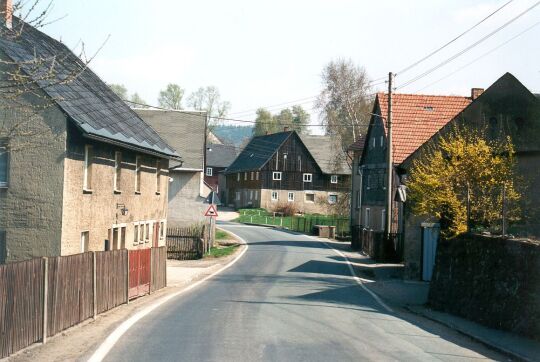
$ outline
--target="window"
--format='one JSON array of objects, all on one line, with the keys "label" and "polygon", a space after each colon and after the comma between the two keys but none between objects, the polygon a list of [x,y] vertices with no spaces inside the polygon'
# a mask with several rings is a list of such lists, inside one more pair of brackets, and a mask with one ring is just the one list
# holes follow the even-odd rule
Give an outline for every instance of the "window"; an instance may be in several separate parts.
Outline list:
[{"label": "window", "polygon": [[298,169],[296,170],[301,171],[302,167],[302,163],[301,160],[302,162],[301,156],[298,156],[298,166],[297,164]]},{"label": "window", "polygon": [[306,193],[305,196],[305,201],[308,202],[314,202],[315,200],[315,194],[313,193]]},{"label": "window", "polygon": [[336,184],[338,183],[338,175],[331,175],[331,183]]},{"label": "window", "polygon": [[381,230],[385,230],[386,220],[386,210],[384,209],[382,209],[381,216]]},{"label": "window", "polygon": [[141,158],[140,156],[136,156],[135,175],[135,191],[136,193],[140,193],[141,189]]},{"label": "window", "polygon": [[303,176],[303,182],[312,182],[312,174],[310,173],[304,173]]},{"label": "window", "polygon": [[338,198],[337,194],[329,194],[328,198],[328,202],[331,204],[333,204],[337,203],[338,199]]},{"label": "window", "polygon": [[241,197],[241,193],[237,191],[236,194],[236,201],[240,201]]},{"label": "window", "polygon": [[250,200],[253,200],[253,190],[250,190],[249,194],[250,192]]},{"label": "window", "polygon": [[9,162],[8,155],[7,144],[1,141],[0,142],[0,187],[7,187],[8,183],[8,174]]},{"label": "window", "polygon": [[161,162],[162,161],[158,160],[156,162],[156,194],[160,194],[161,192]]},{"label": "window", "polygon": [[273,201],[277,201],[278,199],[278,192],[276,191],[272,191],[271,196],[271,200]]},{"label": "window", "polygon": [[253,180],[254,180],[254,173],[252,170],[250,174],[250,179]]},{"label": "window", "polygon": [[81,234],[81,252],[88,252],[89,250],[89,231],[83,231]]},{"label": "window", "polygon": [[134,245],[138,244],[139,238],[139,226],[136,222],[134,225],[134,234],[133,243]]},{"label": "window", "polygon": [[369,228],[370,226],[370,215],[371,213],[370,208],[366,208],[365,211],[364,227]]},{"label": "window", "polygon": [[92,182],[92,174],[93,152],[93,147],[90,145],[85,145],[84,158],[84,172],[83,189],[86,190],[91,190]]},{"label": "window", "polygon": [[258,192],[259,191],[255,190],[255,200],[258,200]]},{"label": "window", "polygon": [[151,236],[151,224],[153,224],[149,222],[145,224],[145,237],[144,241],[147,243],[149,243]]},{"label": "window", "polygon": [[278,180],[278,181],[282,180],[282,172],[273,172],[273,180]]},{"label": "window", "polygon": [[288,192],[288,200],[289,202],[293,202],[294,200],[294,192]]},{"label": "window", "polygon": [[166,236],[166,221],[160,221],[159,234],[159,239],[161,242],[165,240]]},{"label": "window", "polygon": [[213,176],[213,171],[212,167],[207,167],[206,170],[206,176]]},{"label": "window", "polygon": [[367,177],[366,189],[369,190],[371,189],[372,181],[372,175],[370,174],[368,174]]},{"label": "window", "polygon": [[244,172],[244,180],[247,180],[248,176],[248,173],[246,172]]},{"label": "window", "polygon": [[237,175],[237,181],[240,181],[240,177],[241,177],[239,172]]},{"label": "window", "polygon": [[120,192],[121,168],[122,159],[122,155],[121,152],[117,151],[116,153],[115,151],[115,170],[113,187],[113,191],[116,192]]},{"label": "window", "polygon": [[257,171],[256,174],[256,180],[259,180],[259,171]]},{"label": "window", "polygon": [[384,143],[384,137],[382,136],[380,136],[380,147],[383,147]]},{"label": "window", "polygon": [[372,138],[372,148],[375,148],[376,146],[376,139],[374,138]]},{"label": "window", "polygon": [[7,250],[6,235],[6,231],[4,230],[0,230],[0,264],[4,264],[6,262],[7,256]]}]

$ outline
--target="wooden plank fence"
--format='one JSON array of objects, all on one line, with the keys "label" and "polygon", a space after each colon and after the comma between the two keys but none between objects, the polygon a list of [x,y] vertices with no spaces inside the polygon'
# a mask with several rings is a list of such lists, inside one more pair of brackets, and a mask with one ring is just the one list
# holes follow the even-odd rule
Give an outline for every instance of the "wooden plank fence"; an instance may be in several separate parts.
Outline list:
[{"label": "wooden plank fence", "polygon": [[[0,265],[0,358],[6,357],[36,342],[46,342],[47,338],[81,322],[127,302],[128,298],[128,250],[120,250],[86,253],[67,256],[34,259],[26,261]],[[140,279],[141,283],[148,285],[148,291],[155,291],[166,286],[166,246],[143,250],[148,256],[148,277]]]},{"label": "wooden plank fence", "polygon": [[167,258],[179,260],[188,260],[199,259],[203,257],[205,250],[204,234],[205,228],[203,227],[198,227],[194,228],[168,228],[167,233]]},{"label": "wooden plank fence", "polygon": [[17,351],[43,339],[43,303],[44,259],[34,259],[27,261],[14,263],[0,266],[0,358],[4,358]]}]

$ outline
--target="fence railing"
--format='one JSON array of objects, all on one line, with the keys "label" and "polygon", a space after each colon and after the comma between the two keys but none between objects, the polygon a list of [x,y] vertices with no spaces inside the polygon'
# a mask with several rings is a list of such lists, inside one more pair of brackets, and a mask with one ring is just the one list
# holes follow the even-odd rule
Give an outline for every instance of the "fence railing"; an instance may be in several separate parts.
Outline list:
[{"label": "fence railing", "polygon": [[375,231],[367,229],[361,226],[353,226],[352,228],[351,246],[353,250],[360,250],[376,261],[381,262],[403,262],[403,234],[399,233],[392,233],[387,237],[383,231]]},{"label": "fence railing", "polygon": [[193,260],[202,258],[204,254],[207,250],[207,246],[205,242],[205,227],[197,228],[168,228],[167,233],[167,258],[179,260]]},{"label": "fence railing", "polygon": [[[99,314],[128,302],[128,288],[129,282],[128,264],[129,254],[139,253],[139,250],[124,250],[91,252],[74,255],[45,258],[38,258],[26,261],[0,265],[0,358],[6,357],[36,342],[46,342],[47,338]],[[148,269],[150,286],[149,293],[166,286],[166,250],[164,246],[147,251],[151,257]]]}]

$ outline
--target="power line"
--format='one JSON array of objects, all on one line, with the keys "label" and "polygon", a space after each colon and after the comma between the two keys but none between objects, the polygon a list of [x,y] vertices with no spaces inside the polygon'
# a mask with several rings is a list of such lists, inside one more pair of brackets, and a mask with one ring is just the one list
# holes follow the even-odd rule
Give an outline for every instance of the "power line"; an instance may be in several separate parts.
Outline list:
[{"label": "power line", "polygon": [[540,4],[540,0],[533,5],[527,9],[511,19],[499,27],[475,42],[454,55],[435,66],[415,77],[407,81],[396,89],[400,89],[409,85],[430,74],[434,71],[445,65],[467,52],[503,29],[524,15],[532,10]]},{"label": "power line", "polygon": [[537,22],[509,39],[501,44],[485,53],[459,68],[443,77],[423,87],[415,92],[415,94],[441,81],[446,79],[462,70],[476,62],[489,55],[522,35],[527,32],[531,30],[540,24],[540,22]]},{"label": "power line", "polygon": [[510,0],[481,20],[451,40],[422,58],[408,66],[396,73],[396,76],[404,73],[413,68],[417,65],[428,59],[459,39],[483,23],[501,10],[515,0]]}]

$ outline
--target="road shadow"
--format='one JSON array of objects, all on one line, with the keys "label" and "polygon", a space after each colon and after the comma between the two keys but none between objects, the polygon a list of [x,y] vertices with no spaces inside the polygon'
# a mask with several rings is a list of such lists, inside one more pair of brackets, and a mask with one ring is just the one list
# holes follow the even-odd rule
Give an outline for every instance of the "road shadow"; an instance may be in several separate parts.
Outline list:
[{"label": "road shadow", "polygon": [[346,264],[329,262],[325,261],[315,260],[310,260],[310,261],[289,270],[286,272],[309,273],[335,275],[346,276],[350,277],[351,275],[349,268]]},{"label": "road shadow", "polygon": [[330,249],[322,243],[317,241],[303,240],[267,240],[265,241],[246,242],[250,246],[259,246],[257,245],[266,246],[281,246],[298,247],[302,248],[325,249]]}]

